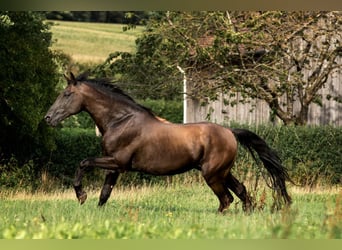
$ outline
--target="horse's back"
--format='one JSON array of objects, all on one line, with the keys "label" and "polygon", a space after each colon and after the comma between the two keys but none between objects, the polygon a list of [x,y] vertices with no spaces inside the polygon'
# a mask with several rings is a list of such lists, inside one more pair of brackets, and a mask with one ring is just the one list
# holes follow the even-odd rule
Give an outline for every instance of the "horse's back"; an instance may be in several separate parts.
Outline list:
[{"label": "horse's back", "polygon": [[187,147],[201,146],[201,150],[213,151],[220,152],[230,150],[235,153],[237,146],[237,142],[234,135],[230,129],[224,127],[214,123],[206,122],[202,122],[198,123],[178,124],[162,124],[162,133],[166,134],[171,140],[176,141],[178,145],[184,145]]}]

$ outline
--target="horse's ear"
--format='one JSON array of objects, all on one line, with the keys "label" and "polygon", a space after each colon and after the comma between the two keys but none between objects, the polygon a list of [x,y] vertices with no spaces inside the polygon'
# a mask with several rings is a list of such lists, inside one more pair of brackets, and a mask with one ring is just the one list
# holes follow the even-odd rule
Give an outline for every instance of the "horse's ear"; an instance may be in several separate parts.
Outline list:
[{"label": "horse's ear", "polygon": [[70,77],[69,77],[64,74],[64,76],[68,83],[69,86],[71,84],[75,85],[77,84],[77,80],[73,74],[74,73],[70,72]]}]

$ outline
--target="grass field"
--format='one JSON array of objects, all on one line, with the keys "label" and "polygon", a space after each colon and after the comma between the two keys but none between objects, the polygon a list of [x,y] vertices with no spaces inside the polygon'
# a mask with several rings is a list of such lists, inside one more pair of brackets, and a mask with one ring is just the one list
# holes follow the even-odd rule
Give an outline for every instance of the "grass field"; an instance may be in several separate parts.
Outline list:
[{"label": "grass field", "polygon": [[82,63],[98,63],[104,61],[110,53],[117,51],[122,51],[131,52],[135,50],[135,42],[137,35],[141,33],[143,27],[138,27],[135,29],[123,32],[123,24],[117,24],[93,23],[77,22],[55,21],[51,27],[54,43],[52,47],[53,50],[60,50],[69,55],[75,62]]},{"label": "grass field", "polygon": [[227,212],[223,215],[217,213],[218,202],[207,186],[197,184],[183,186],[177,185],[166,187],[159,185],[134,188],[122,188],[114,189],[112,196],[105,207],[97,208],[98,191],[89,193],[89,199],[82,207],[78,204],[71,190],[52,194],[4,193],[0,193],[0,238],[63,238],[130,239],[143,239],[147,238],[170,239],[258,239],[280,238],[313,239],[342,238],[342,192],[338,188],[326,190],[307,191],[293,188],[290,191],[294,199],[294,203],[290,209],[286,209],[275,212],[270,212],[271,198],[267,201],[267,205],[263,210],[259,210],[249,215],[244,213],[239,202],[235,201]]}]

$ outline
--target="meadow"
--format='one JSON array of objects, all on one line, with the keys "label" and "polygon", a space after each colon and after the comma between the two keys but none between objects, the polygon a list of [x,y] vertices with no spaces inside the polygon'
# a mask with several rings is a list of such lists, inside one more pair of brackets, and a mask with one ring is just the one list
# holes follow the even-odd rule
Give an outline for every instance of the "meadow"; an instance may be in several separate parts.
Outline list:
[{"label": "meadow", "polygon": [[73,59],[76,63],[93,63],[91,64],[102,62],[107,58],[109,54],[116,51],[131,52],[135,51],[135,42],[137,35],[141,33],[144,27],[138,26],[136,28],[123,32],[123,24],[92,23],[80,22],[54,21],[51,27],[52,37],[54,42],[51,49],[62,51]]},{"label": "meadow", "polygon": [[271,211],[272,198],[270,194],[263,205],[263,209],[256,209],[252,214],[247,214],[242,210],[241,205],[237,198],[227,211],[223,214],[217,214],[218,201],[208,187],[199,183],[182,185],[176,184],[166,185],[145,185],[138,187],[119,187],[114,189],[113,193],[106,206],[98,209],[97,205],[99,190],[90,192],[87,202],[82,206],[78,204],[72,190],[49,193],[1,192],[0,197],[0,238],[11,239],[155,239],[321,239],[342,238],[342,191],[338,188],[310,190],[296,187],[289,188],[294,201],[291,207],[276,211]]}]

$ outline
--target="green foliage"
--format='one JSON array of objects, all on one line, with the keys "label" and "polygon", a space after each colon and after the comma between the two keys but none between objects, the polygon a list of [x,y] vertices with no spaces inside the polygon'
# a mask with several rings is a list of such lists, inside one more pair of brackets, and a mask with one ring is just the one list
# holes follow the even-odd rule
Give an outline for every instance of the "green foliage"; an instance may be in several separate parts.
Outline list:
[{"label": "green foliage", "polygon": [[281,150],[280,153],[286,164],[293,174],[297,178],[299,182],[305,185],[313,185],[320,177],[324,176],[327,178],[327,182],[338,183],[342,183],[342,160],[341,162],[342,149],[339,145],[342,140],[342,129],[327,126],[323,127],[316,127],[308,128],[291,126],[293,127],[283,127],[278,133],[279,138],[276,142],[278,146]]},{"label": "green foliage", "polygon": [[31,188],[39,185],[35,176],[37,176],[36,169],[34,168],[34,164],[32,160],[27,163],[21,165],[13,156],[8,161],[0,162],[0,189],[22,188],[24,189],[28,187]]},{"label": "green foliage", "polygon": [[145,100],[138,102],[145,106],[149,108],[157,115],[173,123],[182,123],[183,121],[183,105],[181,101],[162,100],[158,100],[146,99]]},{"label": "green foliage", "polygon": [[[243,127],[253,131],[266,140],[269,145],[278,152],[285,166],[289,171],[290,176],[297,184],[309,187],[341,184],[342,180],[341,150],[340,143],[342,139],[342,128],[322,127],[262,126],[254,127],[235,124],[231,127],[239,128]],[[80,161],[88,157],[95,157],[101,155],[100,137],[95,137],[95,129],[64,128],[57,131],[56,143],[57,149],[51,153],[49,161],[42,164],[33,160],[26,164],[19,164],[14,158],[8,163],[0,162],[0,183],[1,187],[16,188],[36,188],[44,184],[41,174],[46,173],[48,177],[53,179],[56,186],[64,185],[70,186],[76,169]],[[179,175],[170,178],[153,176],[141,173],[127,173],[120,177],[119,185],[125,186],[130,185],[138,186],[144,184],[150,184],[170,182],[175,183],[202,183],[203,179],[199,171],[192,171]],[[255,183],[263,182],[263,176],[267,176],[262,166],[255,164],[252,156],[241,147],[239,147],[239,153],[233,171],[240,181],[248,183],[248,189],[253,190]],[[101,185],[103,181],[103,170],[97,169],[88,173],[85,179],[85,185]]]},{"label": "green foliage", "polygon": [[78,128],[89,129],[93,129],[95,128],[95,124],[91,117],[88,113],[84,112],[82,112],[78,114],[70,117],[65,120],[62,122],[62,126],[65,128]]},{"label": "green foliage", "polygon": [[[100,137],[95,136],[95,129],[82,129],[78,128],[76,129],[64,128],[57,132],[56,145],[57,149],[51,153],[51,163],[46,170],[50,175],[62,180],[66,183],[70,184],[72,178],[76,169],[79,165],[82,160],[88,157],[96,157],[101,155]],[[97,176],[90,179],[92,180],[96,179]]]},{"label": "green foliage", "polygon": [[71,21],[90,22],[94,22],[117,23],[133,25],[137,25],[142,23],[146,19],[149,17],[149,13],[145,11],[135,11],[131,12],[119,11],[46,11],[45,14],[47,19],[58,20]]},{"label": "green foliage", "polygon": [[[177,63],[171,61],[165,56],[165,52],[171,50],[165,44],[165,37],[161,34],[154,31],[153,24],[158,21],[162,15],[156,15],[147,25],[145,32],[135,41],[136,45],[136,49],[135,53],[116,51],[110,54],[105,62],[97,67],[94,72],[97,76],[106,77],[115,77],[120,82],[126,85],[126,89],[130,89],[130,93],[137,98],[142,99],[150,98],[153,99],[161,99],[172,100],[181,98],[182,84],[183,77],[177,68]],[[176,45],[175,51],[179,50]]]},{"label": "green foliage", "polygon": [[[322,184],[335,184],[342,183],[342,164],[341,160],[342,150],[340,146],[342,139],[342,129],[330,126],[311,127],[295,126],[260,126],[256,127],[244,125],[232,124],[231,127],[244,127],[255,132],[261,137],[266,140],[269,145],[277,151],[284,164],[290,172],[290,176],[298,183],[302,185],[314,186],[319,182]],[[236,165],[241,171],[246,173],[250,171],[246,168],[241,166],[248,166],[251,159],[244,150],[240,150],[241,156],[238,157]]]},{"label": "green foliage", "polygon": [[54,57],[49,48],[51,44],[51,34],[48,30],[48,26],[42,22],[42,18],[39,14],[31,12],[0,12],[0,111],[1,115],[0,120],[0,150],[4,155],[4,157],[9,157],[13,154],[19,159],[25,161],[33,158],[37,153],[41,153],[45,148],[50,150],[53,146],[53,141],[51,135],[51,130],[47,129],[45,122],[43,120],[44,115],[55,95],[55,85],[57,81],[56,65],[53,59]]},{"label": "green foliage", "polygon": [[[105,62],[94,70],[94,75],[101,77],[114,77],[120,84],[125,85],[125,89],[129,89],[129,93],[137,98],[142,99],[148,98],[155,99],[163,99],[172,100],[181,98],[182,80],[182,74],[177,70],[176,65],[170,65],[160,53],[160,48],[153,43],[158,43],[158,38],[143,39],[137,39],[137,52],[134,54],[126,52],[117,52],[110,54]],[[147,52],[151,55],[146,55]]]}]

